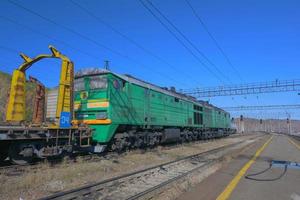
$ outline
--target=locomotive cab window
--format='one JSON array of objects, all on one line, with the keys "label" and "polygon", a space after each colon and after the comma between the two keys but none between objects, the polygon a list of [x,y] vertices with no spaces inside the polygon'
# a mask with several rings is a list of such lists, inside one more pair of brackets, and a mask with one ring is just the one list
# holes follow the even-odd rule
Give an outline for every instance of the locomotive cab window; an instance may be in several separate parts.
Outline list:
[{"label": "locomotive cab window", "polygon": [[97,76],[93,76],[95,77],[90,77],[90,84],[89,82],[90,89],[106,89],[107,87],[107,78],[105,77]]},{"label": "locomotive cab window", "polygon": [[84,78],[77,78],[79,79],[75,79],[74,84],[74,90],[77,91],[81,91],[85,90],[85,85]]}]

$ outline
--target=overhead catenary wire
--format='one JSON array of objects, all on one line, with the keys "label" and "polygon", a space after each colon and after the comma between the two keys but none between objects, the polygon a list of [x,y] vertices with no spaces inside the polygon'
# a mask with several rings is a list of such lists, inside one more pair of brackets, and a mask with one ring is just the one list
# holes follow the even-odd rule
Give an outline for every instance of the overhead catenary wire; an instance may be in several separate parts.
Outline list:
[{"label": "overhead catenary wire", "polygon": [[[178,69],[160,56],[159,56],[148,49],[141,44],[136,41],[120,31],[114,27],[110,24],[106,22],[100,17],[96,15],[88,9],[77,2],[79,1],[69,0],[73,5],[77,6],[80,10],[84,12],[88,15],[93,18],[97,21],[102,24],[115,33],[119,35],[123,38],[149,55],[170,67],[173,70],[177,71],[180,69]],[[181,73],[190,79],[194,79],[192,76],[184,71],[181,71]]]},{"label": "overhead catenary wire", "polygon": [[[159,14],[160,14],[165,21],[180,35],[192,48],[204,58],[216,71],[230,83],[232,83],[230,79],[220,70],[216,64],[215,64],[201,51],[200,50],[183,32],[167,17],[166,16],[162,11],[149,0],[146,0],[151,7]],[[205,63],[201,64],[204,65],[208,68],[209,68]]]},{"label": "overhead catenary wire", "polygon": [[1,71],[9,72],[9,71],[8,67],[3,68],[3,64],[6,66],[10,66],[15,65],[9,62],[10,61],[12,60],[8,59],[5,58],[5,60],[1,55],[0,62],[1,64],[0,65]]},{"label": "overhead catenary wire", "polygon": [[4,20],[28,30],[31,32],[44,37],[49,39],[54,40],[66,46],[71,47],[72,50],[76,50],[77,52],[81,52],[83,54],[90,56],[90,57],[98,59],[99,57],[96,56],[82,50],[62,40],[60,40],[48,34],[46,34],[28,26],[21,23],[13,19],[3,16],[0,15],[0,17],[3,21]]},{"label": "overhead catenary wire", "polygon": [[191,9],[196,18],[200,23],[209,36],[212,40],[216,46],[217,48],[221,53],[222,54],[229,65],[233,70],[242,82],[244,82],[244,80],[241,75],[239,71],[237,69],[232,63],[228,56],[227,55],[224,50],[213,35],[209,30],[207,26],[204,22],[203,20],[196,11],[195,9],[189,1],[190,0],[184,0]]},{"label": "overhead catenary wire", "polygon": [[8,51],[12,53],[21,53],[19,51],[10,47],[8,47],[0,45],[0,49],[2,49],[6,51]]},{"label": "overhead catenary wire", "polygon": [[116,55],[127,58],[129,57],[121,53],[109,47],[102,44],[91,38],[90,38],[83,34],[72,29],[53,20],[42,15],[37,12],[26,7],[12,0],[6,0],[10,3],[34,15],[39,17],[44,20],[61,28],[76,35],[81,38],[85,39],[85,40],[89,41],[97,46],[107,50],[115,54]]},{"label": "overhead catenary wire", "polygon": [[147,5],[141,0],[139,0],[143,7],[147,10],[148,10],[151,15],[167,30],[182,46],[197,60],[200,64],[204,66],[206,70],[212,74],[216,79],[223,83],[223,80],[209,68],[207,67],[206,66],[196,54],[182,41],[178,37],[175,33],[173,33],[171,29],[167,26],[164,23]]},{"label": "overhead catenary wire", "polygon": [[[80,49],[62,40],[60,40],[54,37],[49,34],[44,33],[35,29],[31,27],[21,23],[13,19],[9,18],[5,16],[1,16],[0,14],[0,19],[7,21],[19,27],[21,27],[31,32],[41,36],[49,39],[52,40],[56,41],[62,44],[71,48],[71,50],[82,53],[83,54],[91,57],[92,58],[99,59],[99,57],[98,57]],[[18,51],[16,50],[14,51],[18,53]],[[53,68],[51,68],[47,70],[51,70]]]},{"label": "overhead catenary wire", "polygon": [[[4,50],[8,52],[10,52],[14,54],[18,54],[19,56],[20,52],[19,51],[10,47],[2,46],[0,46],[0,49]],[[10,65],[16,67],[15,64],[9,64],[7,61],[11,59],[1,59],[0,57],[0,61],[1,61],[0,63],[3,63],[3,62],[7,64],[8,65]],[[5,69],[1,69],[2,71],[6,71],[4,72],[10,73],[9,69],[7,67]],[[49,80],[53,80],[51,77],[51,76],[49,76],[47,77],[51,79]],[[50,70],[54,70],[51,68],[49,70],[48,68],[48,72]],[[0,17],[1,19],[1,15]]]},{"label": "overhead catenary wire", "polygon": [[[69,27],[56,22],[56,21],[53,20],[44,16],[39,13],[24,6],[12,0],[6,0],[10,3],[38,17],[67,31],[83,39],[88,41],[93,44],[101,48],[105,49],[110,52],[114,54],[124,58],[143,67],[152,72],[156,72],[155,74],[159,75],[164,78],[167,78],[175,83],[176,82],[178,82],[178,80],[174,79],[168,75],[162,74],[156,70],[128,56],[105,45],[100,43],[97,41],[73,29]],[[185,85],[185,83],[180,83],[183,85]]]}]

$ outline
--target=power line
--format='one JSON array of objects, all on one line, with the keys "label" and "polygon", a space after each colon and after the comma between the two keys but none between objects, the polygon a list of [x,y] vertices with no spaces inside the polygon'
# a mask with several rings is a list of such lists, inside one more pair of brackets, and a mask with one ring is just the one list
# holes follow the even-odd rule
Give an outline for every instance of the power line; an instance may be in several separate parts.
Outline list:
[{"label": "power line", "polygon": [[[0,15],[0,17],[1,19],[9,22],[16,25],[28,30],[30,30],[29,31],[44,37],[52,40],[56,40],[56,41],[65,45],[66,46],[71,47],[72,50],[75,50],[82,53],[83,54],[87,55],[94,58],[99,58],[82,50],[67,43],[61,40],[55,38],[49,35],[36,30],[17,21],[7,17],[3,16]],[[49,69],[52,70],[52,68]]]},{"label": "power line", "polygon": [[112,49],[111,48],[104,45],[76,31],[66,26],[60,24],[32,10],[27,8],[22,5],[15,2],[11,0],[6,0],[10,3],[32,14],[37,16],[46,21],[72,33],[84,39],[89,41],[97,46],[98,46],[111,52],[119,56],[124,57],[128,59],[128,56],[124,55],[121,53]]},{"label": "power line", "polygon": [[[4,59],[1,55],[0,62],[2,65],[4,63],[6,65],[14,65],[8,61],[10,60],[8,59]],[[1,68],[1,64],[0,66]],[[2,68],[1,70],[3,70]],[[7,69],[6,68],[6,70],[7,70]]]},{"label": "power line", "polygon": [[231,83],[231,81],[216,65],[201,51],[199,49],[182,31],[180,31],[180,29],[174,25],[174,23],[165,16],[150,0],[145,0],[165,19],[182,37],[202,56],[210,65],[212,65],[214,67],[217,72]]},{"label": "power line", "polygon": [[[61,28],[67,31],[72,33],[77,36],[86,40],[101,48],[105,49],[121,57],[125,58],[130,61],[138,64],[145,67],[146,65],[143,64],[134,59],[115,50],[100,43],[95,40],[84,35],[68,27],[58,23],[26,7],[11,0],[6,0],[10,3],[34,15],[39,17],[44,20]],[[178,81],[172,78],[162,74],[152,68],[150,69],[151,68],[147,69],[152,72],[155,71],[157,75],[162,75],[160,76],[164,78],[168,77],[171,80],[175,82],[179,82]],[[185,85],[184,82],[183,85]]]},{"label": "power line", "polygon": [[[1,46],[0,45],[0,49],[2,49],[6,51],[10,52],[14,54],[18,54],[19,56],[20,52],[17,50],[9,47]],[[0,60],[4,60],[2,61],[6,62],[7,65],[12,65],[12,66],[16,64],[11,64],[7,63],[7,60],[11,60],[9,59],[1,59],[0,57]],[[5,70],[7,72],[9,72],[7,68],[5,69],[1,69],[2,71]],[[53,69],[51,68],[47,70],[53,71]],[[0,17],[1,19],[1,15]]]},{"label": "power line", "polygon": [[185,0],[185,1],[191,9],[193,13],[200,23],[211,39],[212,39],[216,46],[219,50],[226,60],[227,62],[236,73],[238,77],[239,77],[242,82],[243,80],[243,79],[236,67],[234,66],[229,58],[223,49],[217,41],[204,22],[198,14],[194,8],[188,0]]},{"label": "power line", "polygon": [[218,80],[223,83],[222,78],[221,80],[217,74],[216,74],[202,62],[200,58],[191,50],[190,49],[184,42],[182,42],[180,38],[174,33],[172,31],[156,14],[141,0],[139,0],[143,7],[150,12],[150,13],[165,29],[181,44],[196,60],[209,72]]},{"label": "power line", "polygon": [[71,47],[72,50],[75,50],[89,56],[93,58],[97,58],[98,60],[98,57],[93,55],[78,48],[74,46],[67,43],[66,42],[53,37],[52,36],[41,32],[26,25],[22,24],[19,22],[10,18],[3,16],[0,15],[0,18],[18,26],[20,26],[34,33],[49,39],[54,40],[60,43],[61,43],[66,46]]},{"label": "power line", "polygon": [[200,50],[184,33],[170,20],[153,4],[150,0],[146,0],[149,4],[151,6],[172,26],[170,27],[173,27],[182,38],[197,51],[211,66],[213,66],[216,71],[228,81],[231,83],[231,81],[216,65],[201,51]]},{"label": "power line", "polygon": [[19,53],[17,54],[21,53],[19,51],[9,47],[3,46],[1,44],[0,49],[2,49],[8,51],[12,53]]},{"label": "power line", "polygon": [[[120,31],[118,30],[98,16],[97,16],[91,12],[86,8],[81,5],[77,2],[73,0],[70,0],[71,3],[76,6],[81,10],[96,20],[100,23],[104,25],[111,30],[125,39],[137,47],[145,52],[149,55],[155,58],[161,62],[164,63],[174,70],[178,70],[177,68],[165,60],[161,57],[155,54],[146,48],[142,45],[137,42]],[[183,71],[182,71],[187,77],[193,79],[193,77]]]}]

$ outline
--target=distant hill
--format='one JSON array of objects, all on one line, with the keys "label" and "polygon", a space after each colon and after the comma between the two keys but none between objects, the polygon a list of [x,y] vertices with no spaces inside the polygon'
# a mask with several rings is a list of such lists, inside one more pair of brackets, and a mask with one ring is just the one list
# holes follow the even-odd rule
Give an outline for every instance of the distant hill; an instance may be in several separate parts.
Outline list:
[{"label": "distant hill", "polygon": [[[0,122],[1,122],[5,121],[6,107],[8,97],[8,93],[10,89],[11,75],[8,74],[0,71]],[[32,117],[33,109],[32,111],[33,105],[33,101],[35,93],[35,84],[31,83],[26,83],[26,117],[25,115],[26,121],[31,121]]]}]

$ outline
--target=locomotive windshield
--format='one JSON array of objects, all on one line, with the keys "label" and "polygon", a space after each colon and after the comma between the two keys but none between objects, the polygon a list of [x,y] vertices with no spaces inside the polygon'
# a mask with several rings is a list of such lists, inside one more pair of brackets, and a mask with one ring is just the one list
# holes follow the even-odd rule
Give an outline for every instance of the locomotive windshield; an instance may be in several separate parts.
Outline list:
[{"label": "locomotive windshield", "polygon": [[79,79],[75,79],[74,84],[74,90],[77,91],[81,91],[85,90],[85,87],[84,78],[77,78]]},{"label": "locomotive windshield", "polygon": [[90,89],[106,89],[107,87],[107,78],[105,77],[97,76],[93,76],[95,77],[90,77],[90,81],[89,83]]},{"label": "locomotive windshield", "polygon": [[[107,77],[99,76],[92,76],[88,78],[89,89],[93,90],[94,89],[106,89],[107,87]],[[74,86],[74,90],[77,91],[81,91],[86,90],[85,85],[85,81],[84,77],[76,79],[75,78]]]}]

